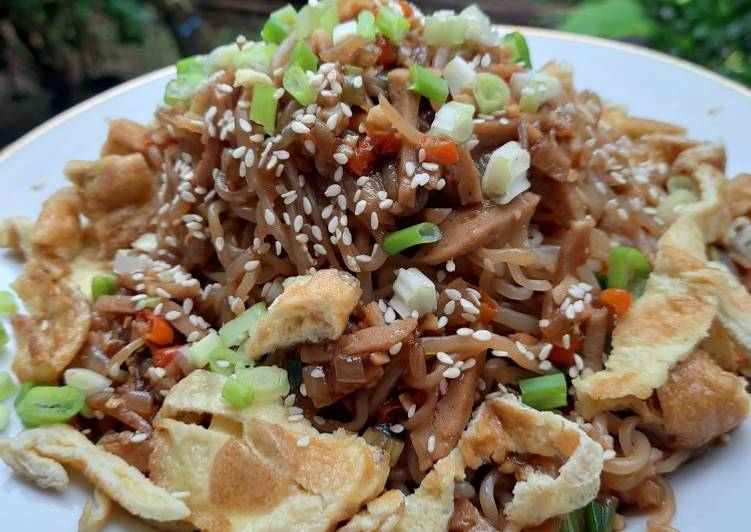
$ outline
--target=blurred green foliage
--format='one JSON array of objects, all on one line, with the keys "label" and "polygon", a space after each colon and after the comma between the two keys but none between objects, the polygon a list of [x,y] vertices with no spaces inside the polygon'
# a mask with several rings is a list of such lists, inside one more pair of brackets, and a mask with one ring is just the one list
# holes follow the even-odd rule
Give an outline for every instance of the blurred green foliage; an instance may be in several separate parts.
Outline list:
[{"label": "blurred green foliage", "polygon": [[561,30],[617,39],[641,36],[649,46],[700,64],[751,86],[751,0],[590,0],[578,4],[563,17],[558,26]]}]

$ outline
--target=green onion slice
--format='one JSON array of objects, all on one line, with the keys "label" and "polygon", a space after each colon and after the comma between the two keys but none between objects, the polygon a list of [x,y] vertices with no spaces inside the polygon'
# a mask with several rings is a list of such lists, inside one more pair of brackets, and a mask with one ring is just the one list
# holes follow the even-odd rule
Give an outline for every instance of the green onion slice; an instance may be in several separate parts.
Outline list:
[{"label": "green onion slice", "polygon": [[208,358],[210,367],[213,372],[227,376],[233,374],[238,363],[243,363],[243,366],[252,367],[253,363],[245,354],[231,349],[224,346],[222,346],[215,349],[210,353]]},{"label": "green onion slice", "polygon": [[276,87],[266,84],[256,84],[253,89],[253,94],[251,104],[251,113],[250,117],[252,121],[264,127],[269,134],[275,132],[278,101],[273,97],[276,91]]},{"label": "green onion slice", "polygon": [[618,288],[631,290],[637,298],[643,293],[647,278],[651,272],[651,267],[645,256],[638,249],[627,246],[617,246],[611,249],[610,253],[607,284],[608,288]]},{"label": "green onion slice", "polygon": [[558,526],[558,532],[586,532],[584,525],[584,516],[583,509],[579,507],[579,509],[572,511],[561,517]]},{"label": "green onion slice", "polygon": [[491,114],[503,108],[506,104],[509,98],[510,92],[509,88],[503,79],[493,74],[487,73],[478,73],[474,79],[473,94],[476,102],[481,113],[486,114]]},{"label": "green onion slice", "polygon": [[239,345],[249,336],[251,329],[256,323],[267,311],[266,302],[259,302],[249,308],[235,318],[224,324],[220,329],[218,333],[224,345],[231,347]]},{"label": "green onion slice", "polygon": [[302,40],[298,40],[291,52],[289,66],[297,65],[304,71],[310,71],[314,72],[317,71],[318,65],[318,58],[307,43]]},{"label": "green onion slice", "polygon": [[6,429],[9,423],[10,415],[10,411],[8,407],[4,404],[0,404],[0,432]]},{"label": "green onion slice", "polygon": [[567,386],[565,378],[561,372],[552,374],[536,377],[519,381],[523,402],[529,406],[539,410],[549,410],[567,405]]},{"label": "green onion slice", "polygon": [[525,68],[530,69],[532,68],[529,49],[526,40],[522,34],[518,32],[513,32],[508,34],[504,37],[502,42],[504,47],[508,48],[511,52],[510,60],[515,63],[523,65]]},{"label": "green onion slice", "polygon": [[7,291],[0,291],[0,315],[8,315],[13,314],[18,312],[18,306],[15,297],[11,292]]},{"label": "green onion slice", "polygon": [[195,55],[187,57],[181,59],[176,62],[176,68],[178,76],[189,74],[197,74],[204,75],[206,70],[204,64],[204,56],[198,55]]},{"label": "green onion slice", "polygon": [[423,37],[425,42],[430,45],[441,46],[457,46],[462,45],[465,41],[467,32],[468,22],[464,17],[453,15],[438,14],[427,17],[424,28],[424,33]]},{"label": "green onion slice", "polygon": [[451,101],[444,104],[436,113],[433,121],[431,125],[430,134],[449,137],[459,143],[464,143],[469,139],[473,131],[473,119],[475,108],[471,105],[455,101]]},{"label": "green onion slice", "polygon": [[23,383],[22,383],[16,396],[14,400],[14,406],[17,406],[20,402],[25,396],[28,392],[28,391],[37,386],[41,384],[33,381],[28,381]]},{"label": "green onion slice", "polygon": [[17,414],[25,426],[35,426],[49,424],[62,423],[67,421],[80,412],[85,403],[85,395],[79,390],[70,386],[35,386],[30,389],[16,406]]},{"label": "green onion slice", "polygon": [[395,44],[399,44],[405,37],[410,27],[409,21],[403,16],[390,7],[383,7],[379,10],[375,20],[376,28],[390,41]]},{"label": "green onion slice", "polygon": [[0,371],[0,402],[12,396],[16,391],[16,386],[9,372],[5,371]]},{"label": "green onion slice", "polygon": [[409,90],[415,91],[424,96],[430,100],[439,104],[443,104],[447,99],[449,91],[447,81],[433,74],[425,68],[416,64],[411,64],[410,69],[411,84]]},{"label": "green onion slice", "polygon": [[433,243],[438,241],[443,237],[439,227],[435,224],[430,222],[424,222],[387,234],[385,237],[382,244],[384,251],[390,255],[394,255],[408,248],[416,245]]},{"label": "green onion slice", "polygon": [[279,20],[285,24],[290,27],[294,27],[296,23],[297,16],[297,12],[293,6],[287,3],[285,6],[274,11],[270,14],[270,18]]},{"label": "green onion slice", "polygon": [[106,273],[104,274],[97,275],[91,279],[91,289],[93,302],[103,295],[112,295],[116,293],[118,277],[116,273]]},{"label": "green onion slice", "polygon": [[613,527],[613,523],[616,507],[616,499],[612,497],[607,497],[601,502],[595,500],[589,503],[584,509],[584,516],[587,528],[587,532],[612,532]]},{"label": "green onion slice", "polygon": [[164,103],[171,106],[180,103],[189,102],[193,95],[200,84],[206,77],[201,74],[185,74],[168,82],[165,88]]},{"label": "green onion slice", "polygon": [[360,36],[367,41],[374,42],[376,38],[375,16],[370,10],[364,10],[359,13],[357,20],[357,31]]},{"label": "green onion slice", "polygon": [[196,368],[204,368],[208,363],[210,354],[217,349],[225,346],[218,334],[212,332],[189,347],[185,355]]},{"label": "green onion slice", "polygon": [[286,91],[290,93],[296,101],[305,107],[315,102],[317,97],[317,92],[313,87],[308,77],[302,68],[297,65],[291,65],[285,72],[283,76],[283,85]]},{"label": "green onion slice", "polygon": [[245,46],[233,56],[233,63],[235,70],[239,69],[250,68],[262,72],[267,73],[270,68],[272,58],[278,47],[278,45],[270,43],[264,44],[249,44]]},{"label": "green onion slice", "polygon": [[240,409],[245,408],[251,404],[254,400],[255,396],[254,390],[246,383],[236,378],[229,378],[224,384],[221,393],[222,397],[233,406]]},{"label": "green onion slice", "polygon": [[262,29],[261,34],[262,39],[266,42],[275,44],[279,44],[290,34],[292,30],[289,25],[285,24],[282,20],[270,17]]},{"label": "green onion slice", "polygon": [[289,394],[290,386],[286,370],[275,366],[260,366],[247,369],[238,369],[236,373],[238,379],[242,381],[251,387],[255,393],[255,400],[263,404],[269,403],[280,397]]}]

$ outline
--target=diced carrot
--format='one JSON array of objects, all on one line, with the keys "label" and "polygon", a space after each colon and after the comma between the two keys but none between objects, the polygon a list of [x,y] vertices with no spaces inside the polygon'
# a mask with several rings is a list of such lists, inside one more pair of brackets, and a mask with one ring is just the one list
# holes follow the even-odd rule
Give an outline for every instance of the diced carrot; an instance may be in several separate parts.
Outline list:
[{"label": "diced carrot", "polygon": [[431,136],[423,136],[420,140],[421,147],[425,149],[425,160],[429,162],[445,165],[452,164],[459,160],[459,154],[455,143],[449,140]]},{"label": "diced carrot", "polygon": [[376,40],[376,44],[381,50],[377,63],[384,65],[390,65],[396,63],[398,56],[398,48],[392,44],[382,35],[378,33]]},{"label": "diced carrot", "polygon": [[149,313],[150,328],[147,334],[144,335],[144,339],[155,344],[164,346],[172,343],[174,339],[174,330],[167,320]]},{"label": "diced carrot", "polygon": [[478,317],[478,320],[483,323],[489,323],[495,316],[500,308],[497,302],[491,297],[482,291],[478,289],[480,293],[480,313]]},{"label": "diced carrot", "polygon": [[398,154],[401,145],[400,140],[400,135],[395,131],[391,131],[389,134],[378,140],[378,155],[381,157],[392,157]]},{"label": "diced carrot", "polygon": [[571,334],[568,348],[558,346],[554,346],[549,355],[548,358],[552,363],[558,366],[570,366],[574,364],[573,355],[580,349],[583,344],[583,340],[580,336],[572,335]]},{"label": "diced carrot", "polygon": [[359,176],[366,174],[374,158],[375,154],[374,150],[376,146],[374,140],[369,136],[365,136],[360,139],[355,149],[355,153],[348,159],[348,165],[352,172]]},{"label": "diced carrot", "polygon": [[633,295],[631,291],[625,289],[613,288],[603,290],[600,294],[600,299],[606,304],[613,309],[614,312],[619,315],[625,314],[633,302]]},{"label": "diced carrot", "polygon": [[181,345],[179,346],[175,346],[159,349],[153,352],[152,357],[152,362],[154,366],[161,367],[165,367],[174,361],[175,357],[188,347],[185,345]]}]

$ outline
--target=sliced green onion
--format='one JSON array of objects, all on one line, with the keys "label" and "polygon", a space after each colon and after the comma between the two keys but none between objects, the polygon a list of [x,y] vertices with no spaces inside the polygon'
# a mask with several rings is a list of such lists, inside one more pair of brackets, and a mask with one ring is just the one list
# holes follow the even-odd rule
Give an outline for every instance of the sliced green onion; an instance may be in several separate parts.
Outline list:
[{"label": "sliced green onion", "polygon": [[270,18],[279,20],[285,24],[290,27],[294,27],[296,23],[297,16],[297,12],[293,6],[289,4],[285,5],[285,6],[274,11],[270,14]]},{"label": "sliced green onion", "polygon": [[390,41],[395,44],[399,44],[405,37],[410,27],[409,21],[403,16],[390,7],[383,7],[379,10],[375,20],[376,28]]},{"label": "sliced green onion", "polygon": [[197,368],[203,368],[208,364],[210,354],[217,349],[225,346],[218,334],[212,332],[190,346],[186,352],[186,356],[191,363]]},{"label": "sliced green onion", "polygon": [[4,347],[8,342],[10,338],[4,325],[4,324],[0,323],[0,348]]},{"label": "sliced green onion", "polygon": [[443,78],[447,81],[450,93],[454,97],[460,94],[464,88],[468,86],[475,78],[475,71],[472,65],[464,60],[462,57],[457,55],[450,61],[446,65],[443,70]]},{"label": "sliced green onion", "polygon": [[433,15],[426,18],[424,29],[424,40],[428,45],[443,46],[457,46],[462,45],[465,41],[467,30],[467,20],[450,12],[437,12]]},{"label": "sliced green onion", "polygon": [[176,104],[189,102],[198,87],[206,78],[200,74],[187,74],[171,80],[167,84],[165,88],[164,103],[171,106]]},{"label": "sliced green onion", "polygon": [[274,96],[276,89],[274,86],[265,84],[258,84],[254,86],[251,104],[251,112],[250,117],[252,121],[264,127],[269,134],[275,131],[278,102]]},{"label": "sliced green onion", "polygon": [[233,319],[223,325],[220,329],[218,334],[225,346],[233,347],[239,345],[248,337],[251,329],[256,323],[267,311],[266,302],[260,302],[255,304]]},{"label": "sliced green onion", "polygon": [[420,317],[436,310],[437,306],[437,295],[434,283],[417,268],[398,269],[397,277],[393,284],[394,297],[388,302],[400,316],[406,319],[412,317],[414,312]]},{"label": "sliced green onion", "polygon": [[475,78],[473,89],[473,95],[481,113],[490,114],[503,108],[509,99],[510,91],[504,80],[494,74],[486,73],[479,73]]},{"label": "sliced green onion", "polygon": [[66,385],[79,389],[86,397],[102,391],[111,385],[112,381],[108,378],[94,371],[84,368],[70,368],[64,371],[64,381]]},{"label": "sliced green onion", "polygon": [[359,13],[357,21],[357,32],[362,38],[369,42],[374,42],[376,38],[375,16],[370,10],[364,10]]},{"label": "sliced green onion", "polygon": [[425,68],[413,63],[410,67],[410,74],[411,84],[408,89],[414,91],[438,104],[442,104],[446,101],[449,91],[447,81],[433,74]]},{"label": "sliced green onion", "polygon": [[651,272],[651,267],[645,256],[636,248],[625,246],[615,246],[610,251],[607,286],[610,288],[630,289],[638,298],[643,292],[644,286],[648,277]]},{"label": "sliced green onion", "polygon": [[254,390],[246,383],[236,378],[228,378],[223,386],[221,394],[223,398],[233,406],[239,409],[245,408],[251,404],[254,400],[255,396]]},{"label": "sliced green onion", "polygon": [[97,275],[91,279],[91,286],[92,298],[95,302],[101,295],[112,295],[116,293],[118,277],[116,273],[106,273],[104,274]]},{"label": "sliced green onion", "polygon": [[[542,73],[534,73],[529,79],[529,83],[521,91],[519,102],[522,111],[533,113],[537,111],[541,105],[562,92],[560,81],[556,78]],[[526,77],[526,74],[515,74],[512,78],[512,83],[515,76]]]},{"label": "sliced green onion", "polygon": [[315,102],[317,97],[317,92],[313,87],[308,77],[301,67],[297,65],[292,65],[284,72],[283,79],[283,85],[286,91],[290,93],[296,101],[305,107]]},{"label": "sliced green onion", "polygon": [[16,391],[16,386],[9,372],[5,371],[0,371],[0,402],[12,396]]},{"label": "sliced green onion", "polygon": [[565,378],[561,372],[552,374],[536,377],[519,381],[520,388],[523,402],[533,408],[540,410],[549,410],[567,405],[567,386]]},{"label": "sliced green onion", "polygon": [[612,497],[607,497],[602,502],[596,501],[591,501],[584,509],[584,516],[587,528],[587,532],[612,532],[613,528],[613,523],[616,507],[616,499]]},{"label": "sliced green onion", "polygon": [[325,0],[315,5],[305,5],[299,12],[295,26],[297,37],[304,38],[311,34],[314,29],[321,28],[330,33],[339,22],[338,15],[338,8],[336,0]]},{"label": "sliced green onion", "polygon": [[205,75],[205,64],[204,66],[205,58],[201,55],[195,55],[187,57],[181,59],[176,62],[176,68],[178,76],[186,74],[196,74]]},{"label": "sliced green onion", "polygon": [[358,34],[357,21],[351,20],[346,22],[339,24],[333,29],[332,38],[333,44],[336,45],[350,37]]},{"label": "sliced green onion", "polygon": [[560,518],[558,525],[558,532],[585,532],[583,509],[579,507],[579,509],[572,511]]},{"label": "sliced green onion", "polygon": [[215,349],[210,353],[208,358],[211,371],[224,375],[229,375],[233,374],[238,363],[252,367],[253,361],[242,352],[233,350],[224,346],[222,346]]},{"label": "sliced green onion", "polygon": [[439,136],[446,136],[460,143],[466,142],[471,136],[473,129],[473,116],[475,111],[474,106],[454,101],[444,104],[436,113],[430,131],[431,134]]},{"label": "sliced green onion", "polygon": [[262,39],[268,43],[279,44],[291,33],[292,29],[291,27],[278,19],[270,17],[262,29],[261,34]]},{"label": "sliced green onion", "polygon": [[8,407],[4,404],[0,404],[0,431],[4,431],[7,427],[9,423],[10,417],[10,411]]},{"label": "sliced green onion", "polygon": [[527,171],[530,167],[531,158],[529,152],[523,149],[517,141],[510,141],[494,151],[489,160],[482,178],[481,186],[484,193],[498,204],[506,204],[530,187],[530,183],[527,177]]},{"label": "sliced green onion", "polygon": [[412,246],[437,242],[442,238],[442,234],[439,228],[436,224],[428,222],[424,222],[412,226],[395,231],[386,235],[382,243],[383,250],[390,255],[395,255]]},{"label": "sliced green onion", "polygon": [[328,3],[321,3],[325,8],[320,18],[320,27],[322,28],[330,34],[332,33],[335,26],[339,24],[338,9],[336,0],[333,0]]},{"label": "sliced green onion", "polygon": [[25,426],[34,426],[66,422],[78,413],[85,404],[85,396],[79,389],[69,386],[35,386],[30,389],[16,406],[16,412]]},{"label": "sliced green onion", "polygon": [[247,369],[237,369],[237,378],[252,388],[255,393],[255,400],[263,405],[269,403],[280,397],[289,394],[290,386],[286,370],[275,366],[261,366]]},{"label": "sliced green onion", "polygon": [[509,58],[512,62],[523,65],[526,69],[532,69],[529,49],[526,40],[522,34],[518,32],[512,32],[505,36],[502,41],[502,45],[506,48],[510,50],[511,54]]},{"label": "sliced green onion", "polygon": [[212,50],[204,59],[207,73],[211,73],[232,68],[234,67],[236,55],[241,52],[236,43],[231,43],[229,44],[219,46]]},{"label": "sliced green onion", "polygon": [[304,71],[310,71],[315,72],[318,67],[318,57],[312,50],[304,40],[298,40],[291,52],[289,66],[298,65]]},{"label": "sliced green onion", "polygon": [[241,68],[235,71],[234,82],[234,87],[240,86],[251,87],[257,84],[271,84],[272,80],[266,73],[257,71],[249,68]]},{"label": "sliced green onion", "polygon": [[264,44],[249,44],[245,46],[233,56],[233,65],[236,70],[249,68],[255,70],[266,73],[269,73],[272,58],[278,47],[278,45],[270,43]]},{"label": "sliced green onion", "polygon": [[672,193],[678,190],[687,190],[697,195],[699,194],[699,191],[696,182],[688,176],[680,175],[669,177],[666,183],[666,187],[669,193]]},{"label": "sliced green onion", "polygon": [[692,191],[682,188],[678,188],[663,198],[658,206],[657,213],[660,219],[666,222],[671,222],[675,220],[679,214],[676,209],[679,206],[692,204],[698,202],[700,198]]},{"label": "sliced green onion", "polygon": [[493,45],[496,38],[492,30],[491,22],[488,16],[475,4],[472,4],[460,12],[459,16],[466,21],[465,40],[470,41],[477,42],[488,45]]},{"label": "sliced green onion", "polygon": [[0,291],[0,315],[6,315],[13,314],[18,312],[18,306],[15,297],[11,292],[7,291]]},{"label": "sliced green onion", "polygon": [[28,391],[37,386],[40,386],[40,383],[29,381],[21,384],[21,385],[14,401],[14,406],[17,406],[20,402],[25,396],[28,392]]},{"label": "sliced green onion", "polygon": [[287,357],[286,364],[287,368],[287,372],[290,389],[293,392],[297,392],[303,382],[302,369],[303,371],[304,363],[299,358],[291,357]]}]

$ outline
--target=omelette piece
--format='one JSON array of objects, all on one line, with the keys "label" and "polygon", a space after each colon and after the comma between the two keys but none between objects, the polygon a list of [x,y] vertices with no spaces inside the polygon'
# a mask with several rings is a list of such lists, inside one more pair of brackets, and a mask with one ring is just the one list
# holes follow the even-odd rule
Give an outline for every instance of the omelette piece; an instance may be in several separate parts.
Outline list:
[{"label": "omelette piece", "polygon": [[357,514],[346,524],[339,528],[339,532],[390,532],[394,529],[404,513],[405,505],[405,496],[400,490],[389,490],[380,495],[379,497],[367,503],[366,508],[362,510]]},{"label": "omelette piece", "polygon": [[30,315],[16,314],[11,317],[11,322],[15,331],[17,340],[17,350],[13,363],[13,371],[23,383],[31,380],[46,383],[55,383],[64,370],[78,353],[86,339],[90,327],[91,313],[88,301],[74,282],[67,278],[57,279],[37,261],[31,261],[25,264],[23,273],[12,285],[24,304]]},{"label": "omelette piece", "polygon": [[[165,405],[157,424],[150,464],[152,480],[171,492],[186,493],[185,501],[192,511],[189,521],[200,529],[258,531],[276,530],[325,531],[355,515],[361,506],[382,493],[388,474],[388,456],[383,450],[369,445],[360,437],[341,430],[331,434],[321,434],[306,421],[289,421],[286,408],[280,404],[254,405],[239,411],[224,403],[220,396],[223,378],[213,373],[197,370],[175,386],[165,400]],[[196,418],[196,414],[213,415],[209,428],[184,421]]]},{"label": "omelette piece", "polygon": [[699,166],[694,175],[701,187],[703,197],[699,202],[683,207],[680,215],[660,239],[655,267],[647,282],[645,292],[620,319],[613,333],[613,349],[603,371],[575,379],[573,384],[577,391],[578,409],[586,418],[606,409],[625,407],[635,399],[646,399],[667,380],[670,369],[688,356],[707,335],[716,317],[722,318],[722,300],[727,297],[725,290],[731,276],[716,265],[708,263],[705,251],[706,243],[718,239],[721,228],[727,225],[730,213],[725,207],[724,184],[722,174],[712,166]]},{"label": "omelette piece", "polygon": [[319,342],[323,340],[335,340],[343,333],[351,313],[357,304],[362,293],[357,279],[350,274],[339,270],[327,269],[318,271],[312,275],[292,277],[285,280],[283,293],[275,300],[266,313],[254,326],[250,339],[245,343],[246,351],[250,357],[256,359],[281,347],[286,347],[305,342]]},{"label": "omelette piece", "polygon": [[[71,465],[80,470],[105,495],[119,504],[133,515],[157,521],[176,521],[188,517],[190,511],[184,503],[153,483],[140,472],[120,458],[97,447],[79,432],[69,425],[59,424],[25,430],[14,438],[0,440],[0,457],[18,474],[44,488],[63,489],[68,485],[68,476],[61,464]],[[90,508],[87,520],[92,519],[94,510]],[[99,504],[104,505],[108,504],[100,498]]]},{"label": "omelette piece", "polygon": [[108,522],[114,506],[112,500],[98,488],[94,490],[93,497],[85,503],[79,522],[78,532],[97,532],[103,529]]}]

